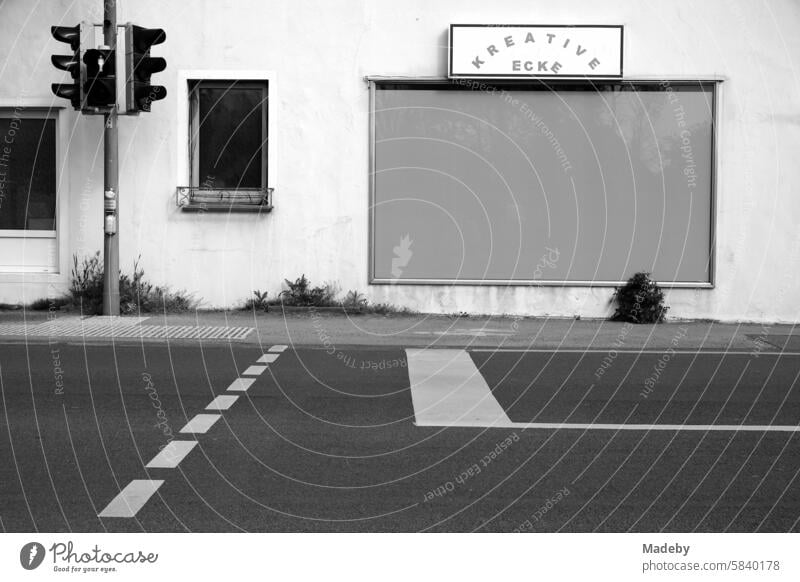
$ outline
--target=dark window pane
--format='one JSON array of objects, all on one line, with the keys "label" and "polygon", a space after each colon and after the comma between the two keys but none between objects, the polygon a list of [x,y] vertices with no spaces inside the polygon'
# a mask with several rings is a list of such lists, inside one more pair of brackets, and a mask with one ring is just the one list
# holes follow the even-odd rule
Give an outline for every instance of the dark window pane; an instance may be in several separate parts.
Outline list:
[{"label": "dark window pane", "polygon": [[235,84],[228,88],[205,88],[201,86],[199,90],[199,120],[198,185],[202,187],[221,188],[262,188],[262,128],[264,101],[263,89],[257,88],[239,88]]},{"label": "dark window pane", "polygon": [[55,119],[0,117],[0,229],[29,230],[55,230],[56,186],[56,158]]}]

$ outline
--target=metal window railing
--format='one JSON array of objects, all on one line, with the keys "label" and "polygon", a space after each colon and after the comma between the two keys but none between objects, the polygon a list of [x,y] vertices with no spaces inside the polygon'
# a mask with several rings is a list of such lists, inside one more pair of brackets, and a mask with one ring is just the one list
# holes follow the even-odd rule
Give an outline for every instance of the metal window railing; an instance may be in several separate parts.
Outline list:
[{"label": "metal window railing", "polygon": [[210,189],[197,187],[179,186],[176,190],[176,205],[183,210],[190,211],[245,211],[263,213],[270,212],[273,208],[272,200],[273,188]]}]

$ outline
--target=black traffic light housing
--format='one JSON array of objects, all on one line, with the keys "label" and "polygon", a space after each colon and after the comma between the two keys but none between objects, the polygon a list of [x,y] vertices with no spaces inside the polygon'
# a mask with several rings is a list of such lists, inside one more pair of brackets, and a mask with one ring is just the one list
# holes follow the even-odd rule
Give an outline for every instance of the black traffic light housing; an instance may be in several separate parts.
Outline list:
[{"label": "black traffic light housing", "polygon": [[137,114],[141,111],[149,112],[152,101],[160,100],[166,97],[167,91],[165,87],[158,85],[151,85],[151,74],[163,71],[166,67],[166,59],[159,57],[150,57],[150,50],[153,45],[165,42],[166,36],[164,29],[150,29],[127,23],[125,37],[126,47],[125,61],[126,65],[126,94],[127,112]]},{"label": "black traffic light housing", "polygon": [[83,87],[86,107],[104,110],[115,106],[117,101],[116,90],[115,51],[105,48],[85,50],[83,59],[86,69],[86,79]]},{"label": "black traffic light housing", "polygon": [[51,26],[51,34],[56,40],[69,44],[73,55],[51,55],[51,61],[56,68],[69,72],[72,78],[73,83],[55,83],[51,85],[52,92],[58,97],[69,99],[73,107],[79,111],[82,107],[83,99],[84,69],[82,65],[81,37],[83,24],[73,26]]}]

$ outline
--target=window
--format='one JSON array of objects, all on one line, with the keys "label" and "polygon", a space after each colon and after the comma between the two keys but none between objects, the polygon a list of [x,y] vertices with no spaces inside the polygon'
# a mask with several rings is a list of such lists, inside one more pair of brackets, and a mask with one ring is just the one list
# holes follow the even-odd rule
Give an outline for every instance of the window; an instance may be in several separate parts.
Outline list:
[{"label": "window", "polygon": [[191,124],[190,129],[191,186],[205,190],[267,190],[268,152],[268,83],[264,81],[203,81],[190,81],[189,91]]},{"label": "window", "polygon": [[56,120],[45,113],[38,114],[20,109],[0,110],[0,235],[16,237],[23,236],[29,231],[44,231],[55,234],[56,208]]},{"label": "window", "polygon": [[371,237],[371,282],[376,283],[548,284],[615,285],[639,270],[652,273],[655,279],[669,285],[699,287],[711,285],[713,258],[714,81],[509,83],[480,90],[448,83],[382,81],[373,83]]}]

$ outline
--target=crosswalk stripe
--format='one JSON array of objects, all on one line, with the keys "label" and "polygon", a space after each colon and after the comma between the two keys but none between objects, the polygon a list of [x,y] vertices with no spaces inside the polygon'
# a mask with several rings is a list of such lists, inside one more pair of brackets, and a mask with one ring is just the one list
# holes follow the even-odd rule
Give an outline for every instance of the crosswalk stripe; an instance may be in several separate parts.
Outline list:
[{"label": "crosswalk stripe", "polygon": [[229,391],[247,391],[251,385],[255,382],[255,378],[236,378],[227,389]]},{"label": "crosswalk stripe", "polygon": [[227,410],[235,403],[239,396],[229,395],[218,395],[206,408],[206,410]]},{"label": "crosswalk stripe", "polygon": [[206,433],[216,422],[222,416],[215,414],[201,414],[203,413],[195,415],[180,431],[182,433]]},{"label": "crosswalk stripe", "polygon": [[269,354],[269,353],[261,356],[257,361],[259,363],[265,363],[267,364],[272,363],[276,361],[279,355],[280,354]]},{"label": "crosswalk stripe", "polygon": [[287,345],[273,345],[273,346],[269,348],[268,352],[281,352],[285,351],[288,347]]},{"label": "crosswalk stripe", "polygon": [[134,517],[137,513],[164,482],[163,480],[133,480],[130,484],[123,489],[106,507],[99,515],[99,517],[110,518],[129,518]]},{"label": "crosswalk stripe", "polygon": [[486,382],[466,351],[449,349],[406,349],[409,377],[416,424],[422,426],[493,426],[512,422],[494,397]]},{"label": "crosswalk stripe", "polygon": [[146,468],[175,468],[189,453],[197,444],[197,441],[181,440],[172,440],[146,465]]},{"label": "crosswalk stripe", "polygon": [[243,373],[243,375],[259,375],[263,373],[267,368],[266,366],[262,366],[250,365]]}]

